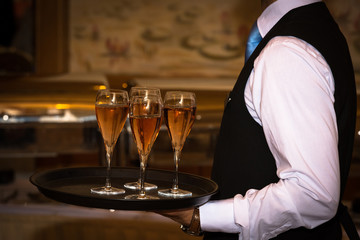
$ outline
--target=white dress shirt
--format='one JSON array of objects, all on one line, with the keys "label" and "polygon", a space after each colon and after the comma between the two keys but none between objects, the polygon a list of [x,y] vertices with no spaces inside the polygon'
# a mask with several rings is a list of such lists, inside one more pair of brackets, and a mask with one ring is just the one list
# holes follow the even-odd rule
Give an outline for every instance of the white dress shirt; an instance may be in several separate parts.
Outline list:
[{"label": "white dress shirt", "polygon": [[[211,201],[200,207],[201,228],[205,231],[216,231],[234,233],[239,233],[239,239],[268,239],[292,228],[303,226],[313,228],[329,220],[335,215],[339,201],[340,187],[340,175],[337,144],[338,137],[334,105],[334,81],[330,68],[325,60],[317,50],[307,43],[294,37],[275,37],[267,45],[254,62],[254,68],[248,80],[245,91],[245,100],[249,112],[255,121],[263,127],[267,142],[276,162],[278,176],[280,180],[261,189],[249,189],[244,196],[239,194],[230,199]],[[283,16],[291,9],[319,1],[313,0],[278,0],[266,9],[257,20],[260,33],[263,37],[276,23]]]}]

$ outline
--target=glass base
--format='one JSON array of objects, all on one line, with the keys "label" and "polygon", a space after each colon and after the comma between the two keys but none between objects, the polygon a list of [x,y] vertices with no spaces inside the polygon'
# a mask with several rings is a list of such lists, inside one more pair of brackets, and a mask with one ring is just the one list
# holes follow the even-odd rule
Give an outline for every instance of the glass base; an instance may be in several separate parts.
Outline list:
[{"label": "glass base", "polygon": [[115,195],[124,194],[126,190],[112,187],[107,187],[103,186],[105,187],[92,188],[91,190],[91,194],[92,193],[103,195]]},{"label": "glass base", "polygon": [[[140,190],[140,183],[138,182],[130,182],[132,183],[128,183],[124,184],[124,187],[129,189],[136,190]],[[154,184],[148,183],[145,182],[144,185],[144,190],[146,191],[153,190],[158,188],[158,186]]]},{"label": "glass base", "polygon": [[187,197],[191,197],[193,193],[185,190],[179,189],[175,190],[171,188],[169,189],[163,189],[158,191],[158,194],[161,196],[177,198]]},{"label": "glass base", "polygon": [[133,194],[134,195],[129,195],[125,197],[125,199],[134,200],[142,200],[155,199],[159,199],[159,197],[151,195],[147,195]]}]

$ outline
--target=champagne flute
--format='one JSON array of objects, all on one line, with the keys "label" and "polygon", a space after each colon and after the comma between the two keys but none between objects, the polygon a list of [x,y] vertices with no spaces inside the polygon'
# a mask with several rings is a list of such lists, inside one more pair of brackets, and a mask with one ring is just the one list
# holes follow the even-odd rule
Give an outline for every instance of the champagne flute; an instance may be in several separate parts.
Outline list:
[{"label": "champagne flute", "polygon": [[[133,87],[130,91],[130,98],[134,96],[141,95],[143,95],[145,90],[151,95],[161,96],[160,89],[156,88],[151,88],[137,87]],[[141,173],[141,167],[138,181],[134,182],[125,183],[124,185],[126,189],[127,188],[133,190],[140,190],[141,186],[141,177],[140,179]],[[145,182],[144,183],[144,188],[146,191],[151,190],[157,189],[159,187],[156,185],[151,183]]]},{"label": "champagne flute", "polygon": [[99,90],[97,94],[96,100],[95,107],[96,116],[98,124],[100,130],[104,141],[106,152],[106,164],[107,162],[106,181],[105,186],[101,187],[93,188],[91,190],[92,193],[110,195],[114,195],[126,193],[124,189],[115,188],[111,186],[111,160],[114,148],[116,144],[118,138],[122,130],[128,115],[129,107],[128,92],[121,90],[104,89],[106,90]]},{"label": "champagne flute", "polygon": [[[129,113],[130,123],[134,139],[136,143],[140,159],[140,185],[139,194],[135,194],[127,196],[126,199],[152,199],[157,197],[145,194],[145,172],[150,151],[158,135],[160,129],[162,118],[162,103],[160,90],[155,88],[149,88],[133,87],[130,92],[130,106]],[[129,183],[131,184],[139,185],[139,182]],[[126,187],[129,184],[125,184]]]},{"label": "champagne flute", "polygon": [[196,101],[195,94],[191,92],[171,91],[166,93],[164,101],[164,117],[165,121],[171,141],[174,154],[175,172],[175,176],[172,188],[160,190],[158,192],[159,195],[170,197],[186,197],[193,196],[191,192],[179,188],[178,183],[178,170],[181,152],[187,136],[190,132],[193,125],[195,119],[196,107]]}]

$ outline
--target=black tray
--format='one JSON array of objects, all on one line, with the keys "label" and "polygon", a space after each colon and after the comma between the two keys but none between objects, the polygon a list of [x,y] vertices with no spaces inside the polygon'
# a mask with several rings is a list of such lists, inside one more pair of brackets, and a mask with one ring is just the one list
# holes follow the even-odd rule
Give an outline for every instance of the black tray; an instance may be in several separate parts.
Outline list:
[{"label": "black tray", "polygon": [[[122,188],[126,190],[126,194],[116,195],[100,195],[89,192],[92,187],[103,186],[105,182],[106,169],[103,167],[85,167],[83,168],[67,168],[51,170],[36,173],[30,177],[31,183],[35,185],[43,195],[54,200],[74,205],[97,208],[124,210],[143,210],[148,211],[153,210],[178,209],[201,205],[209,200],[212,195],[216,193],[218,188],[216,183],[212,180],[194,175],[183,173],[179,173],[179,187],[193,193],[192,197],[182,198],[172,198],[159,196],[156,189],[145,192],[150,195],[156,195],[160,199],[133,200],[125,199],[127,195],[138,193],[138,191],[123,188],[124,183],[137,181],[139,174],[139,168],[112,168],[112,175],[111,180],[112,186]],[[171,188],[175,172],[162,170],[146,169],[146,181],[157,185],[158,189]]]}]

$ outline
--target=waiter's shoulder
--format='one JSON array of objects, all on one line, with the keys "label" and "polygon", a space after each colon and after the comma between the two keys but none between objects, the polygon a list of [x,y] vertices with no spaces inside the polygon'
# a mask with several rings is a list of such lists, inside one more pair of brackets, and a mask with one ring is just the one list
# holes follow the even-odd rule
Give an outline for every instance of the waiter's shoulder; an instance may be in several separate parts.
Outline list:
[{"label": "waiter's shoulder", "polygon": [[266,59],[271,58],[271,61],[277,61],[279,62],[291,60],[295,60],[298,58],[302,60],[314,61],[323,61],[322,55],[311,45],[305,41],[296,37],[292,36],[277,36],[272,38],[264,48],[261,52],[257,60]]}]

